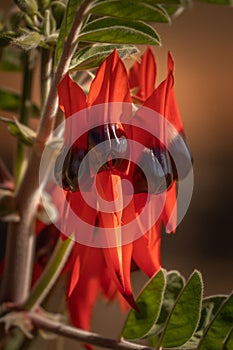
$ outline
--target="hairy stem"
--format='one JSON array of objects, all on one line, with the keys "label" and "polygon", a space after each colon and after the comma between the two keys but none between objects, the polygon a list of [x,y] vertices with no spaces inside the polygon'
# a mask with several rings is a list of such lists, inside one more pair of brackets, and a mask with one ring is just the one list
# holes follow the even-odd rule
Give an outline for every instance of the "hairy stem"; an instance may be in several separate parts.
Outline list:
[{"label": "hairy stem", "polygon": [[51,88],[51,84],[53,72],[53,59],[54,53],[52,49],[42,49],[41,52],[41,92],[40,90],[41,98],[41,105],[44,106],[47,100],[48,95]]},{"label": "hairy stem", "polygon": [[35,327],[44,330],[49,331],[58,335],[74,339],[81,342],[112,349],[127,350],[152,350],[152,348],[138,344],[129,342],[122,340],[119,341],[115,339],[109,338],[90,332],[86,331],[67,325],[61,323],[44,317],[34,312],[29,312],[27,315]]},{"label": "hairy stem", "polygon": [[9,226],[6,255],[6,268],[4,272],[2,294],[1,299],[4,301],[11,301],[18,305],[22,305],[29,295],[31,280],[31,271],[33,263],[33,245],[34,235],[32,230],[39,199],[39,181],[38,177],[41,157],[45,144],[49,137],[52,130],[57,110],[57,87],[61,79],[67,71],[73,54],[77,46],[77,39],[81,28],[82,22],[92,0],[84,0],[77,11],[70,31],[66,41],[64,47],[57,70],[54,76],[49,94],[42,113],[40,124],[37,135],[37,139],[34,145],[24,177],[21,182],[16,197],[16,204],[22,220],[18,223],[11,223]]}]

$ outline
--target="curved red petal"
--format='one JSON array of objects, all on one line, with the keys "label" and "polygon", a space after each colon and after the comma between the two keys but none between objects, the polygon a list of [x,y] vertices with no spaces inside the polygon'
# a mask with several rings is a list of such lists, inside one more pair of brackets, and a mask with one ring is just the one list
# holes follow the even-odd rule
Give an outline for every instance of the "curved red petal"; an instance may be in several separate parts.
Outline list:
[{"label": "curved red petal", "polygon": [[141,58],[141,62],[136,62],[130,70],[129,73],[129,80],[130,88],[133,89],[137,88],[138,89],[135,95],[139,100],[145,101],[153,92],[155,88],[156,74],[157,71],[155,59],[152,51],[149,46]]},{"label": "curved red petal", "polygon": [[100,290],[101,282],[101,276],[105,268],[105,264],[101,250],[96,248],[87,247],[83,246],[82,258],[80,274],[79,280],[74,289],[73,292],[68,299],[68,304],[71,318],[72,322],[75,326],[86,330],[90,329],[90,323],[93,310],[96,301]]},{"label": "curved red petal", "polygon": [[133,259],[137,265],[147,276],[151,277],[160,269],[161,265],[160,253],[161,237],[161,226],[156,224],[145,234],[133,243]]},{"label": "curved red petal", "polygon": [[174,68],[174,62],[170,52],[168,54],[168,71],[167,78],[156,88],[152,94],[146,101],[143,105],[159,113],[167,119],[176,129],[179,133],[183,132],[183,125],[177,104],[173,84],[174,86],[174,74],[173,76]]},{"label": "curved red petal", "polygon": [[131,102],[130,90],[129,87],[127,73],[126,69],[116,50],[114,50],[112,54],[102,63],[97,72],[96,76],[91,85],[90,90],[88,97],[88,105],[91,106],[97,104],[112,102]]},{"label": "curved red petal", "polygon": [[137,310],[137,306],[134,299],[131,284],[130,277],[130,273],[132,253],[132,244],[127,244],[127,245],[116,247],[103,249],[105,260],[108,267],[109,271],[111,277],[115,282],[119,291],[125,299],[133,308]]},{"label": "curved red petal", "polygon": [[86,108],[86,96],[82,89],[71,79],[68,73],[67,73],[61,81],[58,87],[59,105],[61,109],[65,114],[66,118],[67,118],[73,114],[85,108]]}]

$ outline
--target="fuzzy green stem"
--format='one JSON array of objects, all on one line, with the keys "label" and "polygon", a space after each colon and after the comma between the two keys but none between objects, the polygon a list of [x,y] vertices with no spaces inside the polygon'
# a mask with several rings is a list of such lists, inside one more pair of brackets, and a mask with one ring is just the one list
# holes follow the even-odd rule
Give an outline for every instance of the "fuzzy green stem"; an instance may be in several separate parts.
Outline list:
[{"label": "fuzzy green stem", "polygon": [[74,242],[71,238],[67,238],[64,242],[60,237],[57,244],[54,252],[41,276],[33,288],[28,299],[23,306],[23,310],[33,310],[40,305],[51,289],[56,281],[57,278],[60,274],[63,268],[72,249]]}]

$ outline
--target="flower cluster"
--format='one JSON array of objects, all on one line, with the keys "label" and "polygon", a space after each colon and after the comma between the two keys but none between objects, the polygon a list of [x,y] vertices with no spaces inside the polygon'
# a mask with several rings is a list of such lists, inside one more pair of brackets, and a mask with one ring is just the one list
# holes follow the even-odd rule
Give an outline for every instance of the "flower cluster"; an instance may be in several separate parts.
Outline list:
[{"label": "flower cluster", "polygon": [[[67,74],[60,83],[58,91],[60,108],[64,111],[67,121],[72,117],[72,122],[65,132],[64,146],[56,161],[55,174],[57,181],[65,192],[68,205],[68,213],[65,220],[69,220],[69,208],[79,217],[93,227],[93,238],[98,234],[98,230],[112,228],[115,232],[116,243],[101,247],[97,247],[76,242],[68,263],[70,274],[68,296],[68,302],[72,321],[77,327],[89,329],[92,310],[100,291],[109,299],[118,298],[123,307],[129,305],[137,309],[131,285],[130,274],[133,266],[137,265],[149,278],[161,268],[160,253],[161,231],[162,223],[171,232],[175,232],[176,224],[176,182],[188,173],[191,156],[189,152],[183,150],[180,139],[185,140],[183,126],[177,106],[173,87],[174,81],[173,71],[174,67],[172,56],[168,53],[168,71],[166,79],[155,88],[156,76],[156,63],[151,49],[147,48],[140,62],[136,62],[128,73],[116,50],[100,66],[92,83],[87,97],[82,89]],[[70,134],[74,133],[76,123],[80,123],[77,112],[87,111],[95,105],[120,103],[132,107],[125,112],[134,115],[142,123],[134,126],[124,122],[124,117],[116,121],[109,119],[109,111],[98,118],[102,118],[102,123],[90,128],[70,146]],[[134,193],[131,201],[125,206],[108,211],[101,210],[101,203],[92,208],[84,199],[80,190],[80,180],[86,192],[92,192],[95,185],[104,202],[111,202],[120,198],[124,203],[124,191],[118,181],[127,179],[131,181]],[[126,244],[121,244],[120,230],[132,220],[136,220],[138,228],[142,227],[139,216],[148,202],[148,197],[155,199],[149,205],[147,220],[148,230],[141,229],[141,234]],[[147,122],[143,108],[163,116],[164,123],[158,123],[157,137],[145,129],[143,124]],[[142,145],[142,149],[136,161],[130,160],[131,140]],[[177,153],[183,164],[183,170],[179,173],[175,162],[169,149],[168,145]],[[163,194],[163,206],[155,222],[151,219],[161,198],[159,194]],[[87,155],[88,162],[81,177],[77,175]],[[165,123],[172,125],[176,132],[174,136],[169,135]],[[105,148],[97,148],[102,142]],[[146,166],[147,174],[142,171]],[[135,113],[135,104],[139,105]]]}]

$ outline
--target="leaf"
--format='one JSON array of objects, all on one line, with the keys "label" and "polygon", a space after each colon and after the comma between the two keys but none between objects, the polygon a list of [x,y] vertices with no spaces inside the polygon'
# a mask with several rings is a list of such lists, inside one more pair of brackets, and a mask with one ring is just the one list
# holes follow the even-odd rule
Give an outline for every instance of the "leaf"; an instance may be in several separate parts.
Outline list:
[{"label": "leaf", "polygon": [[233,294],[231,294],[225,301],[220,308],[216,314],[214,318],[207,328],[196,350],[219,350],[223,348],[224,342],[232,328],[233,322]]},{"label": "leaf", "polygon": [[226,298],[226,296],[218,295],[217,296],[213,296],[205,298],[203,301],[202,305],[201,316],[198,327],[196,331],[192,337],[181,349],[196,349],[205,330],[209,324],[213,319],[218,310]]},{"label": "leaf", "polygon": [[182,277],[178,271],[169,271],[166,276],[166,288],[164,294],[161,310],[159,317],[157,321],[150,330],[148,334],[148,336],[154,336],[160,333],[170,313],[171,312],[177,298],[184,286],[185,281],[183,275]]},{"label": "leaf", "polygon": [[6,222],[18,222],[20,219],[19,213],[17,212],[13,192],[7,190],[1,189],[0,190],[0,220]]},{"label": "leaf", "polygon": [[227,338],[224,343],[223,350],[232,350],[233,348],[233,326]]},{"label": "leaf", "polygon": [[192,336],[197,327],[200,316],[201,303],[202,297],[202,290],[203,290],[201,274],[197,271],[194,271],[184,288],[181,292],[166,322],[165,327],[160,338],[159,343],[162,347],[169,348],[173,348],[182,345],[188,341]]},{"label": "leaf", "polygon": [[208,297],[203,300],[202,307],[201,316],[197,331],[204,330],[213,319],[215,315],[226,298],[226,296],[218,295],[214,296]]},{"label": "leaf", "polygon": [[153,4],[148,4],[144,2],[137,2],[121,0],[108,0],[104,1],[98,2],[92,5],[90,12],[95,15],[108,16],[126,19],[135,20],[147,21],[152,22],[166,22],[164,23],[170,22],[170,18],[166,12],[163,8],[157,5]]},{"label": "leaf", "polygon": [[7,118],[1,117],[0,116],[0,120],[8,124],[8,128],[11,134],[19,139],[25,144],[29,146],[33,145],[36,135],[35,131],[34,131],[25,125],[21,123],[16,119],[12,120]]},{"label": "leaf", "polygon": [[103,61],[106,57],[110,55],[115,48],[116,48],[121,59],[124,59],[138,52],[138,50],[135,46],[131,45],[97,45],[95,46],[87,47],[80,50],[75,54],[71,62],[70,70],[85,70],[98,67]]},{"label": "leaf", "polygon": [[22,49],[27,50],[31,50],[39,46],[43,41],[41,38],[40,34],[36,32],[28,32],[18,37],[12,38],[12,42],[16,45]]},{"label": "leaf", "polygon": [[77,9],[81,2],[81,0],[68,0],[65,13],[62,21],[59,34],[56,48],[55,59],[55,64],[57,65],[59,61],[61,54],[63,50],[64,43],[66,39],[72,25]]},{"label": "leaf", "polygon": [[14,0],[14,1],[20,9],[21,10],[29,15],[33,16],[38,10],[37,2],[34,0]]},{"label": "leaf", "polygon": [[0,47],[4,47],[9,45],[16,36],[16,33],[12,31],[1,31],[0,34]]},{"label": "leaf", "polygon": [[130,311],[123,330],[122,335],[125,339],[136,339],[144,337],[150,329],[155,322],[158,317],[160,311],[163,294],[165,286],[165,278],[164,271],[161,269],[148,283],[142,291],[136,301],[139,311],[131,310]]},{"label": "leaf", "polygon": [[156,45],[160,45],[160,39],[158,35],[154,29],[150,26],[142,22],[138,21],[133,21],[107,17],[105,17],[92,21],[85,25],[80,35],[79,36],[79,40],[90,42],[116,43],[125,44],[139,44]]},{"label": "leaf", "polygon": [[[15,92],[0,88],[0,109],[6,111],[14,112],[18,113],[19,111],[20,106],[21,102],[21,96],[16,93]],[[39,108],[34,104],[32,104],[32,116],[36,117],[37,116],[38,118],[39,112]]]}]

